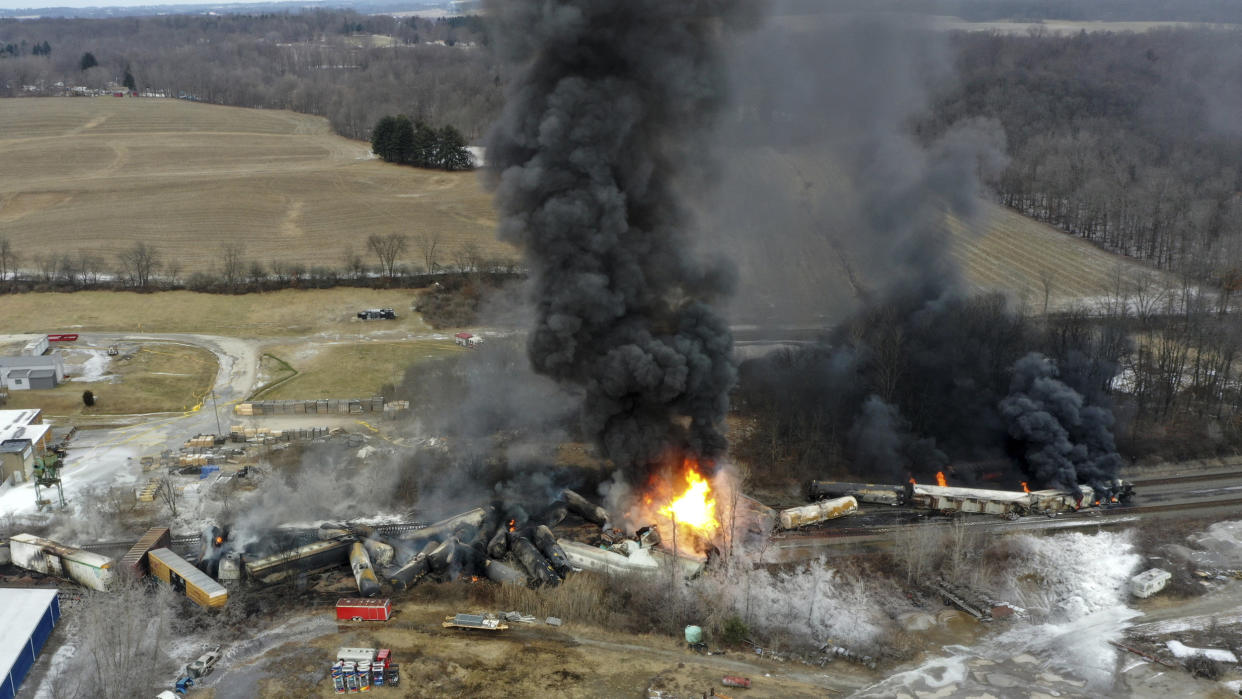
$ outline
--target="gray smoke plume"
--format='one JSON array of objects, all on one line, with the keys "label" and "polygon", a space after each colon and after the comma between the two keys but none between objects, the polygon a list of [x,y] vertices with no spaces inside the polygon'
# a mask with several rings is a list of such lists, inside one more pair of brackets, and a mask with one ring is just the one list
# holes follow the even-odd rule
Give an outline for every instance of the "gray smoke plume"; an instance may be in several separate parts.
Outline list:
[{"label": "gray smoke plume", "polygon": [[583,423],[606,457],[630,473],[650,465],[669,449],[686,449],[710,461],[726,448],[721,426],[736,375],[730,330],[710,305],[731,290],[733,273],[724,264],[707,264],[689,254],[688,231],[691,223],[682,201],[703,184],[702,160],[708,136],[724,96],[722,46],[729,29],[749,15],[748,4],[738,0],[510,0],[488,4],[498,56],[510,71],[504,111],[488,138],[488,164],[500,219],[499,236],[522,247],[531,274],[536,318],[527,346],[535,371],[584,390]]},{"label": "gray smoke plume", "polygon": [[1097,406],[1084,405],[1083,396],[1059,380],[1056,364],[1042,355],[1031,352],[1014,364],[1010,395],[999,402],[999,410],[1006,420],[1010,436],[1022,444],[1026,464],[1037,481],[1049,487],[1068,490],[1081,483],[1089,484],[1099,492],[1111,489],[1111,481],[1117,477],[1121,463],[1112,434],[1113,414]]}]

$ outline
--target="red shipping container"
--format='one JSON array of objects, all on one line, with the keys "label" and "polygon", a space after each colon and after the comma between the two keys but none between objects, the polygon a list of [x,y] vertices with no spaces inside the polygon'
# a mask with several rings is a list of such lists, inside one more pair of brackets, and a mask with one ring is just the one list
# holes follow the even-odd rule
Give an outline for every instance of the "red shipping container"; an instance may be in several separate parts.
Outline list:
[{"label": "red shipping container", "polygon": [[722,679],[722,684],[727,687],[746,688],[751,688],[751,681],[747,678],[736,676],[724,676]]},{"label": "red shipping container", "polygon": [[336,605],[336,619],[341,620],[364,621],[387,621],[391,615],[391,603],[389,598],[376,599],[362,598],[341,598]]},{"label": "red shipping container", "polygon": [[47,335],[48,342],[69,341],[76,341],[80,335],[74,333],[68,334],[51,334]]}]

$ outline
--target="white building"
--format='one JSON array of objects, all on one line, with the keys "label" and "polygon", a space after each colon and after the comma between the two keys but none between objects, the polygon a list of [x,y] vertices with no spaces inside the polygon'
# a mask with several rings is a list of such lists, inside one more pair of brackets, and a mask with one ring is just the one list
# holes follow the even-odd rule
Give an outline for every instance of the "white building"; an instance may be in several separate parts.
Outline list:
[{"label": "white building", "polygon": [[10,390],[51,389],[63,382],[65,377],[65,370],[62,357],[57,351],[48,355],[38,356],[10,356],[0,357],[0,383]]}]

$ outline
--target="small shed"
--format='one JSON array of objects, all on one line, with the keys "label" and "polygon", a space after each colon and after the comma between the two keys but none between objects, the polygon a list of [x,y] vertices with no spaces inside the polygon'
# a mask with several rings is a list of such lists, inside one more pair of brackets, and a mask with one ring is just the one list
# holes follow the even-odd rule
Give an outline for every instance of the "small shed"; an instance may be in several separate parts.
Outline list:
[{"label": "small shed", "polygon": [[472,347],[475,338],[471,333],[465,332],[460,332],[454,335],[456,345],[467,347]]}]

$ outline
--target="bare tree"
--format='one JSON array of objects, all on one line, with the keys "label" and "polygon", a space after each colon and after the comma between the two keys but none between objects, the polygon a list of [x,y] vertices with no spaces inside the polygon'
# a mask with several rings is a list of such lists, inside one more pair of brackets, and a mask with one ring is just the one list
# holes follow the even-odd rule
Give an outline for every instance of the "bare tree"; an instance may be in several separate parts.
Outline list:
[{"label": "bare tree", "polygon": [[130,248],[122,252],[118,256],[128,283],[141,289],[147,289],[154,270],[158,262],[158,252],[154,247],[142,242],[137,242]]},{"label": "bare tree", "polygon": [[383,272],[390,280],[394,276],[397,258],[408,249],[408,240],[405,235],[393,233],[385,236],[374,234],[368,237],[367,244],[369,250],[376,254]]},{"label": "bare tree", "polygon": [[170,480],[166,478],[162,478],[156,490],[156,495],[167,508],[171,516],[175,518],[177,515],[177,505],[178,495],[176,489]]},{"label": "bare tree", "polygon": [[232,290],[236,290],[244,278],[245,266],[244,246],[239,243],[230,243],[223,246],[221,257],[221,277],[226,286]]},{"label": "bare tree", "polygon": [[73,635],[78,649],[69,662],[70,667],[57,674],[53,695],[60,697],[101,697],[105,699],[119,699],[154,693],[175,665],[164,651],[174,611],[174,592],[162,584],[153,595],[148,594],[144,585],[135,576],[118,574],[109,592],[87,592],[70,623],[76,624]]},{"label": "bare tree", "polygon": [[456,254],[456,261],[458,270],[464,273],[470,273],[478,271],[481,255],[480,249],[476,243],[470,241],[458,247]]},{"label": "bare tree", "polygon": [[11,272],[16,279],[16,268],[19,263],[19,259],[17,254],[12,245],[11,241],[6,236],[0,236],[0,281],[4,281]]},{"label": "bare tree", "polygon": [[360,254],[351,248],[347,248],[344,253],[344,265],[346,276],[353,279],[361,279],[365,273],[365,265]]},{"label": "bare tree", "polygon": [[438,232],[426,232],[419,235],[417,239],[417,243],[424,262],[426,272],[431,275],[435,270],[436,264],[437,252],[441,239],[440,233]]},{"label": "bare tree", "polygon": [[1050,297],[1055,279],[1055,271],[1050,267],[1042,267],[1039,272],[1039,278],[1043,292],[1043,315],[1047,315],[1049,306]]}]

